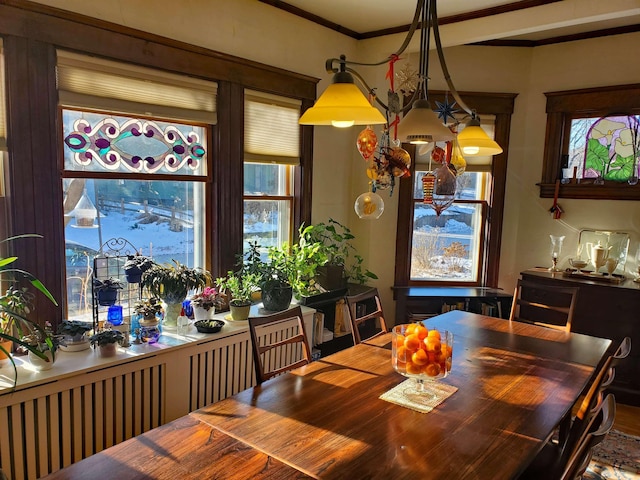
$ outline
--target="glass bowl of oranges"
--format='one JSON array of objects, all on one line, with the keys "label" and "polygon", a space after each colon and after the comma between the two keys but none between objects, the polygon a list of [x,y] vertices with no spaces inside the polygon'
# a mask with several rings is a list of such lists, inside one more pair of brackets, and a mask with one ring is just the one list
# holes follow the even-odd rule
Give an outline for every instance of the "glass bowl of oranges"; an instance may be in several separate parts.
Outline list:
[{"label": "glass bowl of oranges", "polygon": [[392,331],[392,366],[399,373],[414,380],[412,387],[405,390],[404,394],[412,401],[421,403],[431,400],[435,395],[429,388],[429,383],[446,377],[450,373],[452,364],[453,334],[445,330],[429,329],[421,323],[396,325]]}]

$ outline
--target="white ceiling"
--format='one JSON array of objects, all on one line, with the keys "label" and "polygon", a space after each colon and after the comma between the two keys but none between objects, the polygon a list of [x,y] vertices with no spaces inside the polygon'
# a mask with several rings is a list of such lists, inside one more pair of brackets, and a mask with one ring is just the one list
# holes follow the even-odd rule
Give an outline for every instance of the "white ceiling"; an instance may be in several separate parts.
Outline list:
[{"label": "white ceiling", "polygon": [[[491,29],[484,32],[482,40],[523,40],[538,41],[568,35],[580,34],[599,30],[640,25],[640,0],[564,0],[546,3],[533,0],[518,1],[514,0],[439,0],[437,6],[439,19],[446,21],[447,17],[481,11],[485,9],[497,7],[511,8],[524,5],[530,7],[503,13],[495,14],[467,22],[471,28],[481,22],[491,25]],[[360,34],[368,33],[409,24],[415,12],[416,0],[285,0],[284,2],[264,1],[267,3],[284,8],[288,5]]]}]

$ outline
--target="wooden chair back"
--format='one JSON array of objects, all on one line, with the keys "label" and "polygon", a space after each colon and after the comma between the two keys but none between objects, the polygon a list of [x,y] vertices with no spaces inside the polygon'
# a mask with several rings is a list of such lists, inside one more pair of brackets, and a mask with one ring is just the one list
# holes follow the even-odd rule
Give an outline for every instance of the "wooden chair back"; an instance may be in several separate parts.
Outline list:
[{"label": "wooden chair back", "polygon": [[311,362],[311,354],[300,306],[288,310],[261,317],[252,317],[248,319],[254,361],[254,365],[257,383],[259,384],[273,377]]},{"label": "wooden chair back", "polygon": [[578,439],[574,445],[568,445],[566,450],[560,463],[562,474],[558,477],[562,480],[573,480],[580,479],[587,468],[592,456],[593,448],[604,440],[612,428],[614,423],[616,411],[615,399],[613,394],[608,394],[603,400],[599,402],[588,426],[582,436]]},{"label": "wooden chair back", "polygon": [[531,282],[519,279],[515,289],[510,317],[510,321],[522,321],[569,332],[571,331],[571,324],[573,317],[579,287],[561,287]]},{"label": "wooden chair back", "polygon": [[[378,291],[375,287],[368,291],[358,294],[345,297],[348,307],[354,346],[365,340],[372,339],[389,331],[385,321]],[[361,326],[366,322],[373,319],[379,319],[380,330],[375,333],[364,338],[361,335]]]}]

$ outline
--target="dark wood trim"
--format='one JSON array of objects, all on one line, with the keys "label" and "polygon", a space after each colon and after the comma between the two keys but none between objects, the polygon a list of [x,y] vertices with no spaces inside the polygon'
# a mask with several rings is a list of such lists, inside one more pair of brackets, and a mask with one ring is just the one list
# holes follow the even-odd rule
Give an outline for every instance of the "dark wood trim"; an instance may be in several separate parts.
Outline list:
[{"label": "dark wood trim", "polygon": [[[481,247],[482,257],[482,266],[479,281],[473,284],[468,282],[447,282],[445,286],[460,285],[478,285],[494,287],[498,285],[503,217],[505,203],[508,151],[511,119],[517,94],[509,93],[460,92],[461,96],[470,108],[481,114],[492,114],[496,116],[495,123],[496,140],[503,148],[503,153],[494,157],[492,165],[492,181],[489,188],[488,215],[489,228],[483,230],[484,241]],[[394,286],[421,285],[445,285],[443,282],[410,281],[410,258],[413,217],[413,177],[399,179],[399,199],[396,244],[396,266],[394,278]],[[446,91],[429,91],[429,98],[435,101],[444,101]],[[412,144],[404,144],[403,149],[413,148]],[[412,176],[416,168],[412,165]],[[416,156],[410,151],[412,158]]]},{"label": "dark wood trim", "polygon": [[[565,91],[546,92],[547,102],[546,107],[547,119],[542,174],[540,185],[540,198],[553,198],[555,193],[555,181],[561,178],[562,157],[568,153],[568,142],[572,118],[595,117],[617,114],[640,114],[640,84],[629,84]],[[587,179],[578,183],[561,184],[559,190],[559,198],[591,199],[640,200],[640,185],[632,185],[622,182],[605,181],[604,185],[593,185],[593,180]]]},{"label": "dark wood trim", "polygon": [[[20,267],[36,275],[47,287],[61,305],[64,297],[63,261],[64,257],[63,232],[59,226],[63,224],[61,186],[57,158],[57,144],[54,126],[57,113],[57,98],[55,86],[55,49],[50,45],[25,38],[9,36],[4,38],[4,49],[6,65],[7,113],[9,119],[7,133],[9,157],[7,192],[7,202],[11,220],[9,235],[33,233],[43,235],[43,239],[25,239],[15,242],[11,247],[13,253],[19,257]],[[36,295],[34,302],[38,320],[43,324],[45,320],[56,322],[61,318],[61,308],[56,307],[42,295]]]},{"label": "dark wood trim", "polygon": [[19,0],[5,0],[4,4],[0,4],[0,33],[30,38],[52,44],[58,47],[133,63],[212,80],[225,80],[242,84],[246,87],[291,97],[315,100],[316,91],[315,86],[318,79],[222,53],[119,25],[66,11]]},{"label": "dark wood trim", "polygon": [[[341,25],[282,1],[280,0],[258,0],[261,2],[272,6],[317,24],[328,28],[358,40],[369,39],[388,35],[408,32],[410,28],[410,24],[367,32],[357,32]],[[474,11],[467,12],[438,19],[438,24],[443,25],[467,21],[540,6],[557,2],[562,0],[522,0],[506,4]]]},{"label": "dark wood trim", "polygon": [[227,271],[234,270],[237,255],[242,253],[243,229],[243,222],[237,220],[243,217],[243,202],[244,180],[243,174],[238,175],[238,172],[243,172],[244,144],[244,109],[235,107],[244,103],[244,89],[241,85],[225,82],[220,84],[218,91],[218,124],[216,141],[218,146],[218,157],[214,161],[214,189],[217,193],[216,202],[218,213],[214,227],[213,258],[212,269],[215,274],[221,276],[225,275]]},{"label": "dark wood trim", "polygon": [[514,39],[496,40],[492,40],[470,44],[478,46],[496,46],[519,47],[527,47],[529,48],[581,40],[599,38],[609,36],[633,33],[640,31],[640,25],[636,24],[585,32],[578,33],[569,35],[565,35],[547,38],[539,40],[520,40]]},{"label": "dark wood trim", "polygon": [[[307,225],[311,224],[312,196],[313,157],[314,127],[310,126],[303,126],[301,133],[301,146],[300,150],[301,156],[301,162],[302,174],[297,177],[301,183],[295,185],[296,207],[294,218],[295,230],[294,234],[296,234],[299,227],[303,224]],[[313,105],[313,101],[303,100],[302,107],[302,111],[305,111]]]}]

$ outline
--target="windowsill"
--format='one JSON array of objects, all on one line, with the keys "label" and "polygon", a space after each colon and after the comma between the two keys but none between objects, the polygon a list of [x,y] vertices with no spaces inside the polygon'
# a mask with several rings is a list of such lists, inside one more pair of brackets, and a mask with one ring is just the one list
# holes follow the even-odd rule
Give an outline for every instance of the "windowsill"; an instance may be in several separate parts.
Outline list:
[{"label": "windowsill", "polygon": [[[560,185],[558,197],[561,198],[584,199],[599,199],[622,200],[640,200],[640,185],[630,185],[626,183],[621,183],[608,181],[603,185],[595,185],[592,183],[572,183]],[[555,184],[543,183],[538,183],[540,190],[540,198],[554,198],[555,190]]]}]

